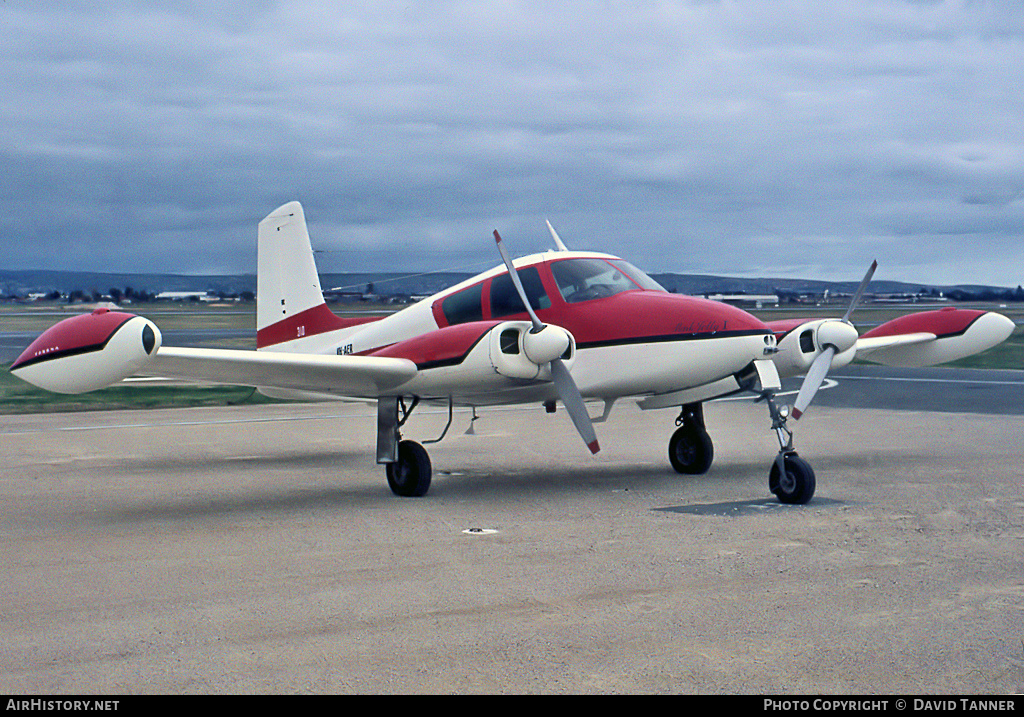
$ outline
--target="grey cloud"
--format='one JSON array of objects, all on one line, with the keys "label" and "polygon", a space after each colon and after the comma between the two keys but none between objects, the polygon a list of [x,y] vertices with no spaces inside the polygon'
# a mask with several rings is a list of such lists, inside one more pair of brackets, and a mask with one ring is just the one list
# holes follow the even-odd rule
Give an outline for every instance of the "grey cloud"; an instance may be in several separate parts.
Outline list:
[{"label": "grey cloud", "polygon": [[[911,280],[945,281],[965,273],[964,247],[1011,248],[1020,231],[1024,110],[1015,75],[1024,60],[1024,21],[1015,3],[740,1],[726,2],[565,3],[549,6],[517,2],[316,4],[257,2],[212,8],[200,3],[4,3],[0,28],[12,41],[0,49],[0,70],[10,79],[0,100],[0,117],[8,131],[0,139],[3,264],[46,267],[63,261],[96,270],[252,271],[255,222],[284,200],[301,200],[328,269],[435,269],[495,261],[489,230],[499,225],[519,253],[547,247],[544,218],[552,218],[571,245],[620,253],[653,270],[775,273],[806,271],[856,278],[880,250]],[[979,263],[975,280],[1016,285],[1022,272],[1007,256],[1003,262]],[[934,237],[953,237],[946,259],[922,250]],[[132,252],[110,252],[111,236]]]}]

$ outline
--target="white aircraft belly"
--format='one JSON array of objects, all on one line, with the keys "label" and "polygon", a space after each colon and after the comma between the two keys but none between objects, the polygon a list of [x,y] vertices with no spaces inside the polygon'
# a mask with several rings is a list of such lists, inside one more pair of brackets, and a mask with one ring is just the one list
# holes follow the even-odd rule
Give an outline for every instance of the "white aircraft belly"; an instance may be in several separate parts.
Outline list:
[{"label": "white aircraft belly", "polygon": [[758,335],[714,338],[588,348],[579,350],[573,374],[582,394],[589,397],[629,396],[665,393],[707,384],[740,371],[763,354],[764,344],[763,337]]},{"label": "white aircraft belly", "polygon": [[[712,383],[741,371],[764,352],[763,336],[758,335],[644,343],[578,349],[571,372],[584,398],[604,398],[664,394]],[[551,380],[519,380],[507,378],[496,373],[492,367],[475,366],[473,371],[463,366],[424,370],[398,390],[403,393],[412,393],[427,398],[451,397],[456,403],[466,405],[493,405],[550,401],[558,397]]]}]

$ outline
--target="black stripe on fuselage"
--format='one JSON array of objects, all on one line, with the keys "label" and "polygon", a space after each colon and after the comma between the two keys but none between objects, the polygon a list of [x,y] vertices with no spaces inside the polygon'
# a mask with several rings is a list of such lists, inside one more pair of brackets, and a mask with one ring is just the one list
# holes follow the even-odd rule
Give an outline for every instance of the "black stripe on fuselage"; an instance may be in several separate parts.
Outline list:
[{"label": "black stripe on fuselage", "polygon": [[[679,342],[701,340],[710,340],[748,336],[762,336],[773,335],[773,331],[767,330],[751,329],[749,330],[657,335],[613,339],[583,343],[577,343],[577,350],[654,343]],[[417,369],[421,371],[426,370],[460,365],[477,345],[489,332],[489,330],[482,335],[461,355],[448,358],[417,363]]]},{"label": "black stripe on fuselage", "polygon": [[652,343],[683,342],[705,340],[711,340],[749,336],[764,336],[773,335],[772,330],[756,329],[746,330],[672,334],[632,337],[577,343],[577,350],[593,348],[598,348]]},{"label": "black stripe on fuselage", "polygon": [[491,328],[484,332],[467,348],[465,352],[460,355],[447,358],[430,361],[421,362],[416,364],[418,370],[420,371],[460,365],[480,342],[486,336],[490,333]]}]

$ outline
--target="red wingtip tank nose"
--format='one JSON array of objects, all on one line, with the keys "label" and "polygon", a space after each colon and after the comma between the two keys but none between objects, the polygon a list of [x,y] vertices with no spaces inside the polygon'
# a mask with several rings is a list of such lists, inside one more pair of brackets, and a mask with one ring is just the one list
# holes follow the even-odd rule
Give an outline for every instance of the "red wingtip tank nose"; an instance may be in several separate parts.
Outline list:
[{"label": "red wingtip tank nose", "polygon": [[55,324],[33,341],[11,366],[10,371],[20,378],[41,388],[58,393],[80,393],[107,386],[134,373],[156,353],[161,343],[161,336],[158,328],[145,318],[122,312],[98,309],[91,313],[72,317]]}]

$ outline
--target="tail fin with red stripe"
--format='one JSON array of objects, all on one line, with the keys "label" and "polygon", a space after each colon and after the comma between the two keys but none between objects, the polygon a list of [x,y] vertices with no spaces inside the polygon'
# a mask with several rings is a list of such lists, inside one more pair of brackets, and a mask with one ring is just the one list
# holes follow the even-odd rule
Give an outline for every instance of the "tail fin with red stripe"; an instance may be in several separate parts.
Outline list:
[{"label": "tail fin with red stripe", "polygon": [[323,351],[327,341],[309,341],[311,337],[365,323],[365,319],[347,320],[336,316],[325,303],[301,203],[293,201],[278,208],[259,223],[258,231],[257,284],[257,348],[316,353]]}]

